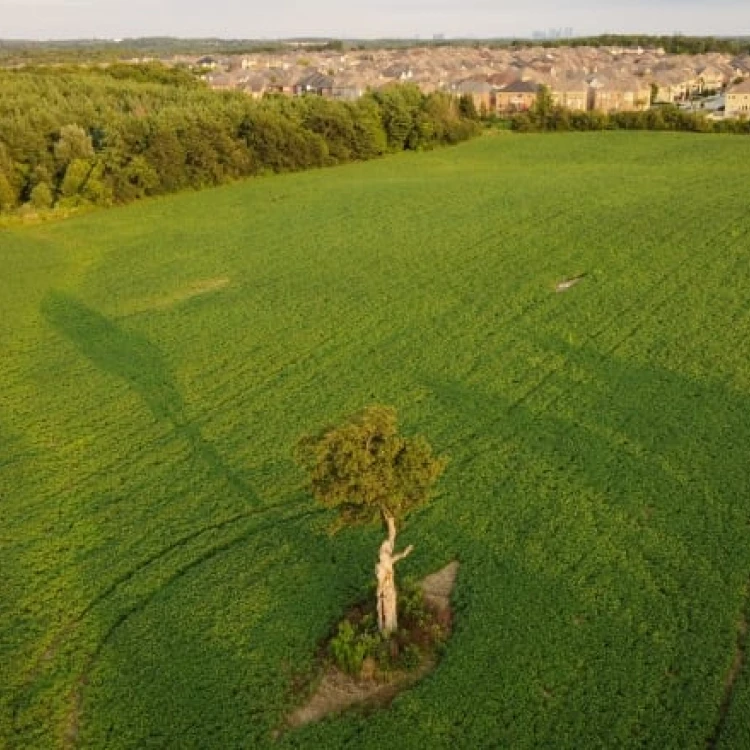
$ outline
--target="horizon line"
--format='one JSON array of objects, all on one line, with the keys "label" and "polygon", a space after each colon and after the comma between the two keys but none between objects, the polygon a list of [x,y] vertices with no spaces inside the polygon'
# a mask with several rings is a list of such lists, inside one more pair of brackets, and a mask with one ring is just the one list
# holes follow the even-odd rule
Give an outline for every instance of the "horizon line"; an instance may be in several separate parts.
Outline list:
[{"label": "horizon line", "polygon": [[551,37],[536,37],[527,34],[494,36],[457,35],[423,36],[419,35],[403,36],[380,35],[376,36],[320,35],[269,36],[259,37],[225,37],[213,35],[201,36],[176,36],[161,34],[149,34],[137,36],[88,36],[30,37],[0,36],[0,44],[8,42],[56,43],[97,42],[121,45],[125,42],[158,40],[194,42],[203,41],[238,43],[301,42],[321,43],[336,42],[386,42],[435,43],[455,41],[489,42],[500,41],[561,42],[604,37],[632,37],[734,40],[750,40],[750,33],[744,34],[719,33],[689,34],[678,32],[629,32],[605,31],[589,34],[573,34],[569,36]]}]

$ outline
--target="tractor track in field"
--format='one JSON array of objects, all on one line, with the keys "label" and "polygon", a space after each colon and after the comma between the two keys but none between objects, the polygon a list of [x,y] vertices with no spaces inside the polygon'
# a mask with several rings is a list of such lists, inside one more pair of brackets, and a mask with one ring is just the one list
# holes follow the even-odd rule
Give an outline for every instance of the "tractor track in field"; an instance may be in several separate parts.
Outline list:
[{"label": "tractor track in field", "polygon": [[[600,353],[602,357],[611,355],[641,330],[645,323],[693,284],[695,280],[703,277],[708,269],[714,265],[714,258],[709,258],[706,262],[692,268],[678,284],[670,289],[648,309],[644,311],[626,331]],[[564,362],[546,371],[539,379],[507,406],[503,413],[502,418],[524,405],[560,372],[564,369]],[[594,341],[611,329],[614,321],[618,320],[636,310],[644,308],[643,297],[618,311],[593,332],[585,337],[583,343]],[[677,274],[673,267],[660,275],[657,280],[650,285],[645,296],[649,298],[670,279],[674,279]],[[519,427],[510,432],[500,443],[506,445],[518,435],[521,428]],[[532,309],[542,304],[548,299],[546,295],[534,301],[527,309]],[[445,449],[449,449],[461,442],[461,438],[446,445]],[[516,314],[506,322],[512,322],[520,317]],[[509,478],[500,483],[499,488],[510,482]],[[732,226],[734,222],[728,222],[724,230]],[[549,355],[545,361],[550,362],[554,355]],[[571,391],[569,386],[564,392]],[[501,417],[494,421],[500,421]]]},{"label": "tractor track in field", "polygon": [[[741,615],[737,627],[736,644],[733,659],[725,680],[724,694],[719,710],[719,717],[713,732],[706,742],[706,750],[717,750],[728,719],[736,684],[743,670],[748,666],[748,632],[750,628],[750,578],[746,585]],[[676,299],[697,280],[701,279],[716,262],[712,256],[705,262],[694,268],[638,317],[625,332],[599,353],[603,357],[612,355],[641,330],[646,323]],[[504,415],[509,414],[523,405],[539,391],[565,367],[561,364],[551,369],[514,401],[509,404],[504,411]],[[624,308],[584,339],[584,343],[596,340],[612,327],[612,322],[644,306],[641,299]],[[664,283],[678,276],[673,269],[662,273],[658,280],[651,284],[646,296],[651,297]],[[519,433],[521,428],[517,427],[501,440],[501,444],[508,445]],[[510,476],[499,483],[498,489],[508,485],[511,480]],[[531,309],[544,302],[544,297],[527,307]],[[447,445],[447,450],[461,441],[457,440]],[[517,320],[520,316],[515,315],[509,321]],[[570,392],[571,388],[567,387],[563,391]],[[730,221],[725,228],[732,226]],[[738,257],[736,263],[742,262]]]},{"label": "tractor track in field", "polygon": [[131,569],[117,577],[98,594],[74,617],[68,620],[42,654],[34,663],[32,669],[31,680],[35,675],[34,670],[39,668],[42,662],[50,660],[62,643],[66,635],[73,630],[90,614],[92,610],[108,598],[122,586],[126,584],[147,568],[158,562],[172,552],[187,545],[194,540],[207,533],[220,530],[242,520],[267,511],[271,511],[283,505],[283,502],[262,508],[237,514],[220,522],[206,526],[176,540],[145,559]]},{"label": "tractor track in field", "polygon": [[251,529],[210,548],[197,557],[179,568],[165,581],[143,597],[130,608],[119,614],[103,635],[96,647],[87,658],[67,698],[68,709],[65,720],[63,747],[67,750],[72,750],[77,745],[82,709],[83,695],[90,673],[104,650],[121,627],[133,616],[141,612],[155,599],[167,589],[195,569],[233,548],[237,545],[266,530],[314,516],[323,512],[317,509],[311,509],[301,513],[283,518]]},{"label": "tractor track in field", "polygon": [[[634,302],[625,306],[594,332],[585,337],[585,342],[596,339],[612,327],[612,321],[643,307],[643,299],[648,298],[657,290],[676,275],[674,266],[660,274],[657,280],[651,283],[645,293]],[[612,348],[604,352],[609,354],[621,345],[624,340],[635,334],[640,326],[674,297],[689,287],[696,277],[702,276],[707,268],[713,266],[710,260],[691,272],[689,279],[670,292],[644,316],[639,317],[639,323],[624,338],[616,341]],[[552,304],[553,295],[546,293],[538,293],[526,304],[506,318],[498,321],[498,325],[508,326],[522,319],[535,310]],[[524,403],[552,377],[560,368],[558,367],[544,374],[539,382],[507,408],[511,412],[515,406]],[[508,239],[508,234],[499,234],[493,235],[487,240],[473,244],[471,248],[491,240],[498,236]],[[728,222],[721,231],[727,231],[736,222]],[[542,272],[546,272],[547,268],[552,268],[555,264],[546,264]],[[686,242],[690,236],[689,232],[683,232]],[[506,263],[501,263],[493,272],[504,267]],[[469,371],[469,375],[475,370],[476,366]]]},{"label": "tractor track in field", "polygon": [[[186,547],[192,542],[205,534],[226,528],[242,520],[273,511],[288,504],[281,502],[235,515],[218,523],[203,527],[173,542],[139,563],[133,568],[117,577],[72,619],[68,620],[45,650],[35,659],[25,679],[25,689],[29,688],[40,675],[47,664],[53,663],[56,655],[66,640],[97,607],[108,600],[121,588],[176,550]],[[320,514],[321,510],[314,508],[306,511],[277,518],[245,531],[229,540],[216,544],[191,561],[181,566],[161,584],[144,596],[135,604],[117,617],[86,660],[84,668],[76,680],[76,684],[69,698],[70,708],[68,715],[72,717],[79,713],[80,697],[87,680],[87,676],[102,651],[119,627],[133,615],[140,611],[161,592],[193,569],[259,533],[289,523]],[[19,695],[13,704],[13,724],[17,729],[23,695]],[[78,733],[69,728],[66,732],[66,736]],[[72,727],[77,724],[77,720],[68,718]],[[297,504],[298,509],[304,504]]]},{"label": "tractor track in field", "polygon": [[734,689],[743,669],[747,668],[748,652],[748,631],[750,627],[750,577],[746,583],[740,615],[737,625],[736,642],[732,662],[724,682],[724,694],[720,705],[718,718],[713,732],[706,742],[706,750],[716,750],[719,746],[728,718],[734,695]]}]

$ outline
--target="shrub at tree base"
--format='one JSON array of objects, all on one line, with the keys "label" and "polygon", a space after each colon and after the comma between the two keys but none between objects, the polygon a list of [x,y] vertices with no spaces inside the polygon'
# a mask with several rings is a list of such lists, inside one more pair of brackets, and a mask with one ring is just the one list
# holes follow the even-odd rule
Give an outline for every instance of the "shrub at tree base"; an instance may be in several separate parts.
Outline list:
[{"label": "shrub at tree base", "polygon": [[427,603],[420,587],[415,581],[406,580],[399,591],[399,606],[400,618],[398,630],[387,635],[378,631],[377,615],[372,597],[366,602],[352,608],[344,619],[339,624],[335,635],[328,640],[323,649],[324,659],[345,673],[363,679],[386,680],[395,673],[415,670],[433,660],[441,651],[450,633],[450,614],[431,608]]}]

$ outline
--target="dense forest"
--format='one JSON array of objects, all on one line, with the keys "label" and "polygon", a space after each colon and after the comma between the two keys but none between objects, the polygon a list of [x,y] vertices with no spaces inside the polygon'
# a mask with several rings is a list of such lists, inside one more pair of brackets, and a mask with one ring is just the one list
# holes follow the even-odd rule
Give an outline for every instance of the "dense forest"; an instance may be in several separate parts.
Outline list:
[{"label": "dense forest", "polygon": [[389,152],[424,149],[465,140],[478,132],[478,123],[464,114],[467,108],[444,94],[423,95],[415,86],[397,85],[369,93],[354,103],[332,101],[315,96],[254,99],[240,93],[210,91],[188,73],[152,66],[145,68],[137,66],[113,66],[109,68],[46,68],[0,71],[0,213],[31,212],[130,202],[145,196],[214,185],[247,176],[300,170],[374,158]]}]

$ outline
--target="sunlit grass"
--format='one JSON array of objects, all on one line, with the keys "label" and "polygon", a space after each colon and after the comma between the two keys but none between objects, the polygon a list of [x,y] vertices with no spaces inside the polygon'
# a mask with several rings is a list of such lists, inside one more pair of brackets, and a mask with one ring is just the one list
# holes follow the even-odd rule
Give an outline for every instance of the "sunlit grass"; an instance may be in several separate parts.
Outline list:
[{"label": "sunlit grass", "polygon": [[[407,432],[419,432],[451,460],[439,498],[405,527],[402,542],[416,545],[402,572],[422,575],[460,557],[455,633],[439,670],[383,713],[346,717],[289,733],[277,747],[638,747],[703,748],[717,727],[750,571],[747,448],[750,443],[750,216],[743,201],[750,175],[750,139],[671,134],[594,133],[487,138],[453,149],[247,183],[0,233],[0,570],[0,743],[15,747],[263,747],[298,699],[291,689],[314,663],[315,646],[372,579],[378,530],[326,537],[326,519],[301,491],[290,452],[298,436],[372,402],[397,405]],[[719,742],[723,748],[742,747],[747,737],[748,669],[744,667]],[[562,294],[554,284],[583,272],[583,281]]]}]

